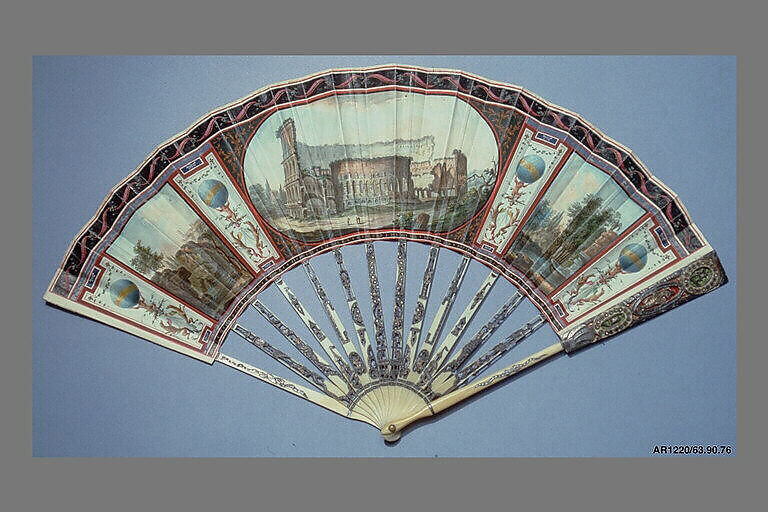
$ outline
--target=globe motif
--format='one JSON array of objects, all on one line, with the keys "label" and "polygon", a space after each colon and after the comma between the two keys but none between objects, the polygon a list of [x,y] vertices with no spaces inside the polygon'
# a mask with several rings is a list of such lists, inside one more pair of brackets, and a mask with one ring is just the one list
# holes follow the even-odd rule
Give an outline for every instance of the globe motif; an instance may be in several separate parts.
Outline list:
[{"label": "globe motif", "polygon": [[518,178],[525,183],[532,183],[541,178],[545,171],[546,165],[543,159],[537,155],[531,154],[523,157],[518,164],[516,170],[516,174]]},{"label": "globe motif", "polygon": [[114,282],[109,286],[113,301],[118,307],[125,308],[133,308],[138,304],[140,297],[140,293],[136,284],[129,280],[125,279],[121,279]]},{"label": "globe motif", "polygon": [[632,273],[641,270],[645,265],[647,261],[647,250],[644,245],[636,244],[629,244],[620,251],[619,260],[619,264],[624,272]]},{"label": "globe motif", "polygon": [[215,209],[222,207],[227,203],[228,197],[228,191],[225,185],[220,181],[213,179],[202,181],[198,187],[198,194],[202,201],[208,206]]}]

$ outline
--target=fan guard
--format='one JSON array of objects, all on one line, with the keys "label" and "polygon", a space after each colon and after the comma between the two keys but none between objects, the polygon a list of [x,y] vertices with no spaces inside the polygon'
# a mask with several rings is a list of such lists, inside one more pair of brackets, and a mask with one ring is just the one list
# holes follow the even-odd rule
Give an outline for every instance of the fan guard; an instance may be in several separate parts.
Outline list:
[{"label": "fan guard", "polygon": [[[392,442],[409,423],[437,413],[562,351],[571,352],[610,337],[728,282],[716,254],[675,196],[629,151],[578,116],[523,89],[458,71],[390,65],[370,68],[332,70],[268,87],[210,114],[155,151],[112,192],[70,246],[44,297],[51,303],[117,327],[209,364],[217,361],[344,416],[369,423]],[[294,374],[290,379],[224,354],[221,349],[231,331]],[[547,322],[560,340],[555,344],[483,377],[501,357]],[[366,323],[342,247],[359,245],[367,268],[366,297],[373,309]],[[449,321],[471,260],[490,270],[456,320]],[[282,277],[292,269],[303,274],[325,317],[320,322]],[[487,319],[476,316],[487,296],[499,280],[511,282],[517,290]],[[394,244],[394,289],[383,290],[377,258],[382,243]],[[273,284],[296,315],[280,318],[261,296]],[[427,315],[435,273],[453,273],[437,309]],[[526,298],[538,313],[523,325],[510,330],[505,322]],[[255,311],[275,329],[257,333],[240,319],[245,310]],[[441,266],[439,254],[446,249],[462,256],[456,269]],[[407,258],[413,243],[429,246],[423,262]],[[387,325],[381,294],[393,293],[392,322]],[[418,283],[405,279],[409,265],[424,268]],[[312,263],[324,253],[334,260],[321,268]],[[329,285],[343,292],[344,301],[330,299]],[[419,286],[415,300],[406,301],[407,286]]]}]

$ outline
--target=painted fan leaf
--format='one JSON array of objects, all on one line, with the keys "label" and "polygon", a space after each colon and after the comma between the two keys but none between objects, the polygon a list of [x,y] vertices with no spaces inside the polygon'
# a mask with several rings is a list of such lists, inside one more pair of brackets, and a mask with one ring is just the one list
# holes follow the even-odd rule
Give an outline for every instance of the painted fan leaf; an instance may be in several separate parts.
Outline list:
[{"label": "painted fan leaf", "polygon": [[[211,114],[155,152],[113,191],[71,245],[44,299],[208,363],[219,361],[340,414],[373,424],[393,439],[409,421],[433,414],[562,350],[571,351],[610,336],[712,290],[728,280],[715,254],[678,199],[627,150],[579,117],[520,88],[456,71],[397,66],[334,70],[269,87]],[[560,339],[555,345],[481,379],[498,360],[546,322]],[[232,331],[292,375],[290,379],[222,354],[221,348]],[[319,320],[282,277],[290,270],[302,273],[324,317]],[[341,246],[361,244],[368,280],[353,284]],[[516,289],[490,317],[477,314],[498,280],[506,280]],[[512,329],[507,321],[524,298],[538,310],[538,316]],[[281,319],[261,293],[273,284],[293,315]],[[274,329],[257,333],[238,319],[251,306]],[[464,280],[471,260],[489,268],[486,279],[468,286]],[[427,244],[429,252],[418,262],[408,258],[409,243]],[[376,260],[384,241],[397,242],[392,261]],[[462,255],[456,268],[439,264],[443,249]],[[394,285],[384,290],[379,274],[384,265],[394,269]],[[450,275],[448,289],[432,294],[435,273]],[[477,287],[466,304],[457,299],[461,286]],[[420,278],[406,280],[408,265],[420,268]],[[327,253],[333,257],[319,267],[312,258]],[[393,296],[391,315],[381,297]]]}]

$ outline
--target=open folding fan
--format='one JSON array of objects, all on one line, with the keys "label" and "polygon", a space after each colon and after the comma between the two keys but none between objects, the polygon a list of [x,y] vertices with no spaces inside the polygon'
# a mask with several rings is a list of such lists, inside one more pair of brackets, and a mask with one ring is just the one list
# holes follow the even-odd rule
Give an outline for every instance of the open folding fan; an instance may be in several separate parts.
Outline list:
[{"label": "open folding fan", "polygon": [[[558,353],[570,352],[611,336],[726,283],[726,277],[716,255],[676,197],[628,151],[577,116],[522,89],[456,71],[388,66],[364,69],[333,70],[272,86],[212,113],[150,155],[133,174],[119,184],[72,243],[44,298],[48,301],[208,363],[220,362],[346,417],[372,424],[390,441],[410,422],[435,414]],[[490,374],[496,361],[546,322],[560,339],[551,346]],[[231,331],[256,348],[253,355],[286,367],[281,375],[224,354],[222,350]],[[495,283],[503,278],[517,288],[491,316],[476,314]],[[522,326],[506,322],[523,299],[529,301],[539,313]],[[348,270],[351,243],[367,267],[367,279],[356,283]],[[287,271],[302,273],[313,307],[282,279]],[[470,259],[488,267],[489,275],[483,282],[464,282]],[[255,330],[241,315],[245,310],[257,312],[267,323]],[[278,316],[268,297],[287,301],[293,311]],[[444,250],[461,254],[457,268],[440,263]],[[436,275],[451,275],[447,289],[432,293]],[[466,305],[456,300],[461,286],[476,290]],[[380,269],[390,263],[395,277],[385,288]],[[426,246],[421,259],[408,258],[414,244]],[[393,311],[384,311],[382,295],[392,294]],[[407,267],[417,268],[419,279],[406,279]],[[414,300],[406,300],[407,287],[415,287]],[[274,284],[279,295],[261,293]],[[382,262],[382,254],[392,254],[393,262]]]}]

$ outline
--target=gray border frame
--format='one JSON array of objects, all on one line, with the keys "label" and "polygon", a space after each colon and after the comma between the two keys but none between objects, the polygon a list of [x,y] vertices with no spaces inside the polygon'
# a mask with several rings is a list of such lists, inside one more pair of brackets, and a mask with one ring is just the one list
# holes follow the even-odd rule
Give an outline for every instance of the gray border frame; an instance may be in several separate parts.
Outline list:
[{"label": "gray border frame", "polygon": [[[757,293],[762,284],[750,260],[766,254],[761,241],[759,196],[765,189],[765,174],[758,160],[758,121],[764,119],[764,104],[757,95],[765,66],[759,64],[765,15],[754,11],[754,3],[736,1],[707,6],[698,3],[644,2],[628,7],[606,1],[571,2],[564,6],[486,6],[477,1],[441,8],[412,3],[383,2],[367,16],[360,2],[316,3],[303,10],[291,3],[251,4],[250,9],[214,1],[203,7],[134,2],[112,6],[112,13],[96,1],[46,2],[32,0],[4,9],[0,47],[16,52],[4,62],[3,154],[6,195],[3,202],[4,238],[16,261],[5,264],[6,295],[3,369],[4,457],[3,501],[10,511],[76,507],[80,510],[195,509],[221,508],[234,499],[251,508],[314,506],[333,509],[345,502],[357,508],[451,504],[450,508],[537,505],[549,509],[584,502],[593,509],[647,510],[651,503],[666,509],[746,509],[756,500],[764,477],[759,465],[764,451],[765,411],[758,401],[766,389],[765,374],[757,369],[767,350],[757,327]],[[31,315],[28,307],[33,299],[26,277],[31,275],[30,230],[20,219],[31,223],[31,55],[59,53],[305,53],[308,47],[315,53],[701,53],[738,54],[739,78],[739,268],[739,455],[730,459],[658,459],[596,461],[499,460],[481,461],[368,461],[239,460],[235,461],[51,460],[31,459]],[[343,472],[347,482],[342,489],[336,471]],[[373,31],[371,27],[396,26],[392,31]],[[202,474],[210,476],[206,486],[198,483]],[[445,484],[465,477],[461,486]],[[384,490],[392,500],[380,499]]]}]

